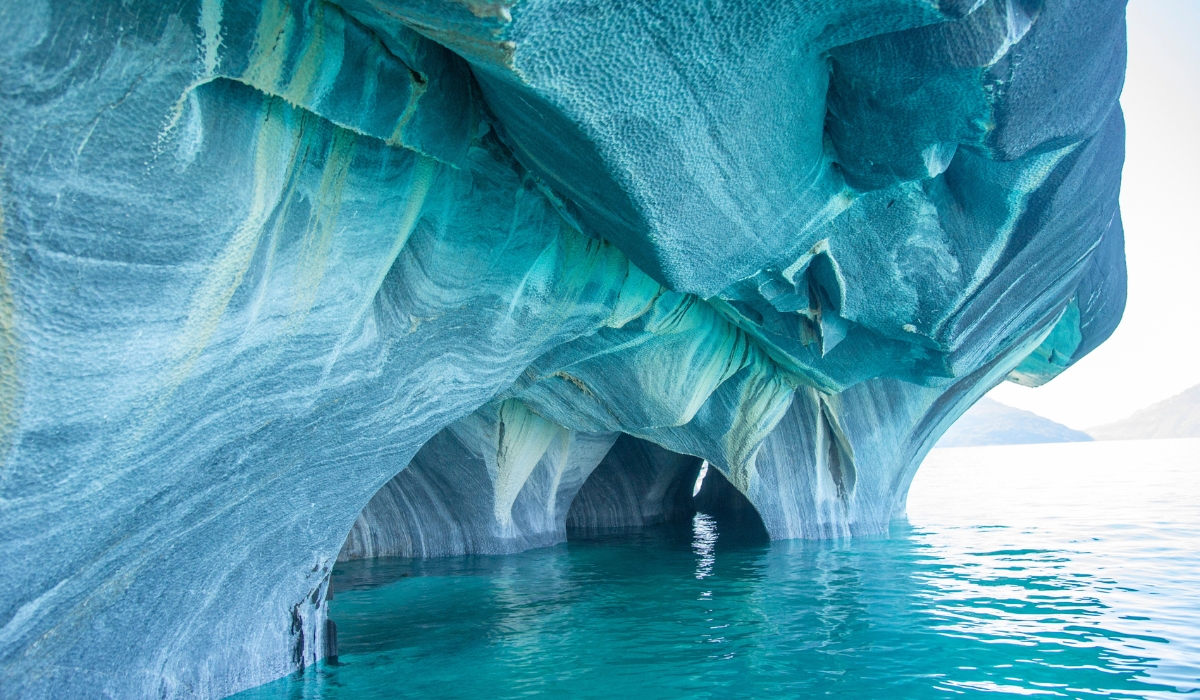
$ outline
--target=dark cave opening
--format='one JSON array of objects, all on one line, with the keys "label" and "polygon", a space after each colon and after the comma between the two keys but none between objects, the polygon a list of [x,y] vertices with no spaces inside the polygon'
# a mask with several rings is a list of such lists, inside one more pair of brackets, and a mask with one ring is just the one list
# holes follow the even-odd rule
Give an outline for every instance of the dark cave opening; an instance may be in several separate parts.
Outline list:
[{"label": "dark cave opening", "polygon": [[[673,452],[654,443],[624,434],[574,435],[570,442],[549,449],[528,477],[514,506],[512,524],[518,535],[506,538],[497,537],[492,481],[486,461],[467,431],[447,429],[436,434],[395,477],[385,483],[362,511],[346,539],[336,567],[322,593],[328,602],[338,592],[380,587],[403,578],[494,572],[506,560],[487,555],[505,555],[562,543],[564,538],[585,550],[594,546],[637,561],[639,548],[661,547],[663,552],[689,551],[699,556],[696,577],[712,574],[716,552],[758,548],[770,540],[755,506],[716,467],[698,457]],[[293,628],[301,652],[311,647],[330,664],[339,664],[338,626],[323,605],[311,625],[297,613]],[[558,526],[519,530],[530,512],[551,513]],[[579,455],[579,469],[555,468],[554,453]],[[550,492],[563,494],[562,499],[546,498]]]},{"label": "dark cave opening", "polygon": [[747,498],[717,469],[698,457],[675,453],[651,442],[623,434],[581,487],[567,512],[566,527],[569,540],[586,539],[596,535],[655,526],[679,526],[690,530],[698,513],[709,517],[722,533],[739,541],[768,541],[767,531],[757,511]]},{"label": "dark cave opening", "polygon": [[733,485],[729,481],[719,469],[705,463],[703,467],[703,480],[697,482],[692,501],[696,512],[710,516],[715,520],[719,531],[727,536],[732,535],[739,541],[748,542],[765,542],[769,540],[769,536],[760,514],[746,496]]},{"label": "dark cave opening", "polygon": [[395,557],[419,559],[461,555],[514,553],[564,542],[651,528],[692,530],[697,513],[705,515],[720,532],[724,542],[768,541],[761,517],[749,500],[716,468],[700,458],[671,451],[656,444],[630,435],[561,433],[528,470],[516,498],[506,503],[502,501],[500,469],[486,451],[498,449],[486,429],[492,423],[463,421],[438,433],[421,448],[404,469],[383,485],[358,516],[345,539],[338,561]]}]

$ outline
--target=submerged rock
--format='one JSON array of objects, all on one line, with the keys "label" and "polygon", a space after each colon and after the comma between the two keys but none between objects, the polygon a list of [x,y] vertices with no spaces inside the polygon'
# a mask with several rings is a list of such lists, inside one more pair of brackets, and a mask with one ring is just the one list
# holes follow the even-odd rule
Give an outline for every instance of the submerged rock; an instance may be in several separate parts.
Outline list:
[{"label": "submerged rock", "polygon": [[1043,384],[1095,347],[1114,329],[1124,305],[1123,237],[1117,203],[1123,150],[1124,3],[1117,0],[806,0],[708,5],[542,0],[187,0],[183,2],[35,0],[0,7],[0,458],[0,693],[6,697],[216,697],[266,681],[331,653],[324,598],[337,557],[509,551],[563,541],[566,527],[637,526],[685,513],[701,459],[722,475],[704,498],[746,497],[772,538],[877,534],[903,513],[907,488],[923,456],[954,419],[1000,380]]}]

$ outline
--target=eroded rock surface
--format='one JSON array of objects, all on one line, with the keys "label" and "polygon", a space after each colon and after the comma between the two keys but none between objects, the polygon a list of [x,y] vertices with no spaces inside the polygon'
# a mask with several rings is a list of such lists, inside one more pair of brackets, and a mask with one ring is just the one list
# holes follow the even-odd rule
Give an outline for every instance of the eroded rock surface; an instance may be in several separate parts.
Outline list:
[{"label": "eroded rock surface", "polygon": [[511,551],[563,541],[565,527],[628,526],[674,516],[703,461],[723,476],[708,497],[743,493],[772,538],[877,534],[903,513],[908,484],[925,453],[954,419],[997,382],[1045,383],[1104,340],[1120,320],[1126,286],[1118,198],[1123,146],[1124,3],[1117,0],[792,0],[718,3],[507,0],[32,0],[0,6],[0,560],[0,695],[7,697],[222,697],[322,658],[327,577],[337,557]]}]

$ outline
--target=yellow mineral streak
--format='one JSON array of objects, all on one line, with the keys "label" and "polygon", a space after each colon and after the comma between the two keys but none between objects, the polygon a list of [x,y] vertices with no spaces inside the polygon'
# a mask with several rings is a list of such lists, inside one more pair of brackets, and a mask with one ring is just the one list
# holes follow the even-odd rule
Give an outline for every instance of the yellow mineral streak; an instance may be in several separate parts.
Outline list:
[{"label": "yellow mineral streak", "polygon": [[619,292],[617,302],[610,317],[604,324],[609,327],[618,328],[648,312],[661,295],[667,290],[656,281],[647,275],[630,261],[627,265],[627,273]]},{"label": "yellow mineral streak", "polygon": [[280,0],[264,0],[256,31],[254,46],[248,66],[242,77],[246,83],[271,94],[279,94],[277,83],[283,73],[283,67],[294,32],[294,23],[287,6]]},{"label": "yellow mineral streak", "polygon": [[302,130],[291,127],[282,111],[288,108],[278,99],[264,98],[263,116],[256,142],[253,189],[247,214],[225,246],[210,265],[207,273],[194,294],[183,329],[178,338],[170,370],[160,394],[160,402],[165,402],[174,391],[190,374],[193,366],[217,330],[221,317],[248,270],[267,222],[280,200],[286,183],[291,179]]},{"label": "yellow mineral streak", "polygon": [[761,357],[754,360],[751,378],[744,383],[731,426],[723,438],[726,454],[730,462],[729,481],[744,494],[749,494],[755,474],[755,460],[759,448],[768,435],[782,419],[791,405],[796,388],[794,378],[782,372],[767,358]]},{"label": "yellow mineral streak", "polygon": [[[326,377],[346,345],[365,318],[394,263],[414,230],[423,210],[425,202],[437,172],[438,162],[417,153],[414,160],[407,201],[397,224],[396,235],[389,250],[376,269],[361,305],[331,353],[324,372]],[[421,321],[434,319],[422,319],[410,315],[410,332],[415,332]]]},{"label": "yellow mineral streak", "polygon": [[413,148],[405,139],[404,132],[408,124],[416,113],[419,101],[427,89],[427,82],[425,78],[415,73],[410,71],[410,79],[411,93],[408,102],[387,142],[389,145]]},{"label": "yellow mineral streak", "polygon": [[830,377],[820,372],[816,368],[802,365],[794,359],[785,351],[774,344],[757,325],[747,319],[725,301],[717,297],[713,297],[704,301],[725,318],[740,328],[774,363],[794,377],[794,383],[814,387],[826,393],[836,393],[845,388]]},{"label": "yellow mineral streak", "polygon": [[377,271],[372,289],[376,292],[380,289],[386,276],[414,230],[437,171],[437,163],[432,159],[418,154],[415,159],[409,189],[409,193],[405,208],[397,225],[397,233],[390,250]]},{"label": "yellow mineral streak", "polygon": [[530,410],[518,400],[510,399],[500,404],[496,455],[494,469],[494,512],[497,522],[507,529],[512,526],[512,507],[523,486],[555,438],[566,439],[566,429],[543,418]]},{"label": "yellow mineral streak", "polygon": [[559,378],[569,382],[577,388],[581,392],[590,398],[595,398],[595,396],[582,380],[564,371],[559,370],[554,372],[548,376]]},{"label": "yellow mineral streak", "polygon": [[335,11],[326,12],[326,6],[322,1],[313,4],[313,13],[310,19],[301,54],[292,70],[291,79],[282,96],[294,104],[309,107],[318,103],[335,82],[344,56],[344,25],[341,14]]},{"label": "yellow mineral streak", "polygon": [[680,377],[676,372],[664,372],[659,368],[649,368],[641,378],[647,397],[659,396],[685,399],[683,405],[663,406],[663,416],[671,419],[667,425],[654,427],[680,426],[689,422],[718,387],[741,369],[751,357],[752,349],[745,334],[719,316],[712,308],[696,297],[671,293],[663,295],[646,321],[645,330],[656,336],[684,336],[686,343],[674,343],[675,353],[681,353],[681,366],[688,368],[686,390],[681,392]]},{"label": "yellow mineral streak", "polygon": [[[310,15],[301,24],[281,0],[265,0],[260,14],[249,64],[241,76],[231,77],[266,93],[283,98],[293,105],[326,117],[319,106],[329,90],[337,83],[345,55],[346,19],[340,10],[323,2],[312,2]],[[419,100],[426,90],[425,77],[409,70],[409,100],[386,142],[390,145],[420,152],[404,135],[405,129],[416,113]],[[334,121],[338,126],[361,134],[383,139],[384,134],[364,132],[359,124]],[[293,65],[288,62],[295,41],[303,41]],[[389,53],[377,42],[370,47],[381,59]],[[368,85],[365,92],[374,93],[378,86]],[[376,80],[374,75],[364,77],[368,82]]]},{"label": "yellow mineral streak", "polygon": [[356,147],[357,136],[352,132],[335,128],[326,159],[319,188],[313,199],[314,209],[300,245],[300,254],[294,281],[294,295],[288,326],[294,328],[301,325],[315,302],[320,284],[326,272],[329,253],[337,225],[345,184]]}]

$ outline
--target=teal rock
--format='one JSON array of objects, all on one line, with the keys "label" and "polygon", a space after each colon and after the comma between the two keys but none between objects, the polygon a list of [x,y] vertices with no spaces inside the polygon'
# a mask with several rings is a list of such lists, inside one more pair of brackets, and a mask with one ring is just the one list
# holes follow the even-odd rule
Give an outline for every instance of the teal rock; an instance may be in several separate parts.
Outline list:
[{"label": "teal rock", "polygon": [[32,0],[0,6],[0,696],[220,698],[324,658],[329,573],[339,558],[503,552],[562,542],[569,528],[634,527],[686,518],[700,506],[777,538],[878,535],[903,513],[909,482],[936,439],[989,388],[1004,380],[1046,382],[1102,342],[1120,321],[1126,290],[1118,197],[1125,131],[1117,99],[1124,72],[1124,3],[1117,0],[791,0],[723,3],[461,0]]}]

